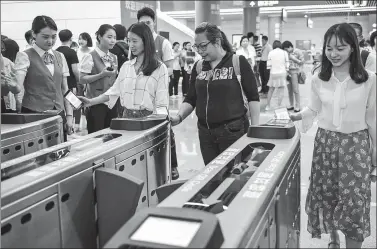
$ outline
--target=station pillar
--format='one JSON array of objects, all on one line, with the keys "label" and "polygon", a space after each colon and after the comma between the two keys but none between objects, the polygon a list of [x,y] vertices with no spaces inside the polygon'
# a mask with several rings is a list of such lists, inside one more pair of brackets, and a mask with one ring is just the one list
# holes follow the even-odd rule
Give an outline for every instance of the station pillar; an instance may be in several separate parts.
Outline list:
[{"label": "station pillar", "polygon": [[221,27],[220,8],[220,1],[195,1],[195,10],[196,14],[195,19],[195,27],[197,27],[200,23],[204,22],[208,22],[216,25],[220,27]]},{"label": "station pillar", "polygon": [[245,34],[245,35],[249,32],[253,32],[255,36],[256,35],[259,35],[260,29],[260,24],[259,9],[261,9],[255,5],[257,4],[253,1],[243,1],[243,34]]}]

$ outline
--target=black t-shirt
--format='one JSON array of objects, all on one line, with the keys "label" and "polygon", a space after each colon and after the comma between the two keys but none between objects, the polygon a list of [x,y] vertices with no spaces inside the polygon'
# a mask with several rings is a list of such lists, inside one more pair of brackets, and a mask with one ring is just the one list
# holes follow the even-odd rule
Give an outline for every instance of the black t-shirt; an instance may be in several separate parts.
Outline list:
[{"label": "black t-shirt", "polygon": [[72,68],[72,64],[78,64],[79,62],[76,51],[66,46],[61,46],[56,49],[56,50],[60,52],[64,55],[68,65],[70,76],[67,77],[68,88],[70,89],[75,88],[77,87],[77,83],[78,79],[76,79],[74,74],[73,73]]},{"label": "black t-shirt", "polygon": [[114,46],[113,48],[109,50],[112,53],[117,56],[118,66],[118,72],[123,64],[128,60],[129,47],[128,46],[125,42],[121,41],[118,41]]},{"label": "black t-shirt", "polygon": [[[232,59],[233,53],[227,53],[213,71],[208,81],[209,70],[211,69],[209,62],[204,61],[201,74],[197,75],[196,66],[197,63],[194,64],[191,75],[189,92],[184,101],[196,108],[196,113],[198,117],[198,121],[203,125],[215,126],[241,117],[245,115],[247,111],[245,107],[240,86],[233,68]],[[259,101],[259,95],[255,76],[248,62],[244,56],[240,56],[241,85],[248,101]]]}]

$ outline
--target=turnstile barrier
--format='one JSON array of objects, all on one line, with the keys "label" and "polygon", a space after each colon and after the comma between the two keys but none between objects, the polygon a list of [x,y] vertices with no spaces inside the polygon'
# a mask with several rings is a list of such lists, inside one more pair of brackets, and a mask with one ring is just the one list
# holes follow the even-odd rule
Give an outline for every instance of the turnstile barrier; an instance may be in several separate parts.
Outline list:
[{"label": "turnstile barrier", "polygon": [[[300,149],[299,134],[292,123],[287,122],[287,131],[279,130],[278,139],[272,139],[271,130],[276,130],[270,122],[265,126],[257,127],[257,137],[243,136],[209,164],[196,175],[178,187],[173,193],[167,197],[163,196],[174,188],[174,183],[159,188],[163,201],[156,207],[163,209],[178,208],[184,213],[191,209],[199,210],[214,216],[218,219],[224,239],[221,248],[299,248],[300,214]],[[161,248],[172,245],[170,239],[154,241],[147,239],[147,233],[135,237],[139,239],[132,239],[130,231],[137,231],[134,220],[140,220],[138,226],[143,226],[144,222],[137,213],[131,220],[124,225],[105,246],[105,248],[124,248],[128,247]],[[205,247],[199,242],[200,238],[194,234],[191,242],[200,247]],[[177,217],[170,217],[166,216],[165,219],[187,221],[189,216],[182,220]],[[163,230],[168,221],[158,224],[158,229]],[[215,235],[207,234],[206,241]],[[151,212],[148,217],[153,217],[155,213]],[[267,133],[268,139],[262,137]],[[249,135],[256,134],[253,130]]]},{"label": "turnstile barrier", "polygon": [[[9,161],[2,164],[1,203],[2,246],[12,248],[19,247],[42,248],[46,247],[55,248],[89,248],[102,247],[116,230],[134,214],[135,210],[153,205],[157,187],[170,182],[169,147],[169,123],[165,117],[156,116],[154,122],[158,121],[154,127],[144,130],[133,131],[105,129],[92,134]],[[127,120],[122,120],[126,122],[134,122]]]},{"label": "turnstile barrier", "polygon": [[1,161],[3,162],[29,154],[45,148],[53,146],[63,142],[63,121],[60,115],[56,112],[47,114],[42,113],[32,114],[23,114],[11,113],[1,114]]}]

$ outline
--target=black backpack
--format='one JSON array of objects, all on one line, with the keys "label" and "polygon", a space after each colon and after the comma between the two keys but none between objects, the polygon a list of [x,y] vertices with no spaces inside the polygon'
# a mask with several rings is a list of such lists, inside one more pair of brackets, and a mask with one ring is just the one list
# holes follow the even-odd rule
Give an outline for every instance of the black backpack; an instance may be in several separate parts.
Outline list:
[{"label": "black backpack", "polygon": [[114,45],[117,46],[120,50],[122,52],[115,53],[116,57],[117,55],[118,65],[118,71],[119,71],[121,67],[128,59],[128,52],[129,54],[128,45],[126,43],[120,42],[118,42]]}]

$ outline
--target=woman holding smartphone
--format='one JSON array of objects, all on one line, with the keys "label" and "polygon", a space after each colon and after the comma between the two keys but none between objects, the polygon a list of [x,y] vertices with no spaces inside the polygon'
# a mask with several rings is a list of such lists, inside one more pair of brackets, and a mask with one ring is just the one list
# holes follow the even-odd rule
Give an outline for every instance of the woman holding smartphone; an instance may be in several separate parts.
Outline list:
[{"label": "woman holding smartphone", "polygon": [[[108,51],[115,45],[116,37],[115,29],[110,24],[102,24],[96,33],[98,45],[95,49],[87,54],[85,54],[79,66],[80,76],[80,84],[86,85],[85,97],[89,99],[93,99],[100,96],[113,86],[117,73],[117,57]],[[88,134],[92,133],[109,127],[112,119],[117,117],[116,110],[113,110],[107,106],[104,102],[99,102],[88,107],[86,111],[87,124]]]},{"label": "woman holding smartphone", "polygon": [[168,84],[169,84],[167,67],[157,59],[155,45],[152,33],[148,26],[143,23],[135,23],[128,29],[128,37],[131,54],[131,60],[124,63],[119,72],[118,77],[112,87],[102,94],[94,98],[79,97],[86,106],[94,106],[108,101],[108,105],[111,109],[115,104],[118,98],[120,98],[120,103],[124,108],[123,117],[128,118],[138,118],[147,116],[154,113],[167,115],[169,101],[168,96]]},{"label": "woman holding smartphone", "polygon": [[334,25],[327,31],[324,37],[322,63],[318,74],[314,74],[311,85],[311,96],[310,105],[300,112],[290,115],[293,121],[301,120],[305,132],[312,126],[314,118],[318,116],[318,130],[315,136],[310,184],[306,201],[306,212],[308,216],[308,230],[314,238],[320,238],[322,233],[330,234],[329,248],[340,248],[338,229],[345,235],[346,243],[346,248],[361,248],[365,238],[371,235],[370,216],[371,190],[371,181],[375,181],[376,174],[376,75],[372,72],[366,70],[362,64],[356,33],[350,24],[344,23]]}]

